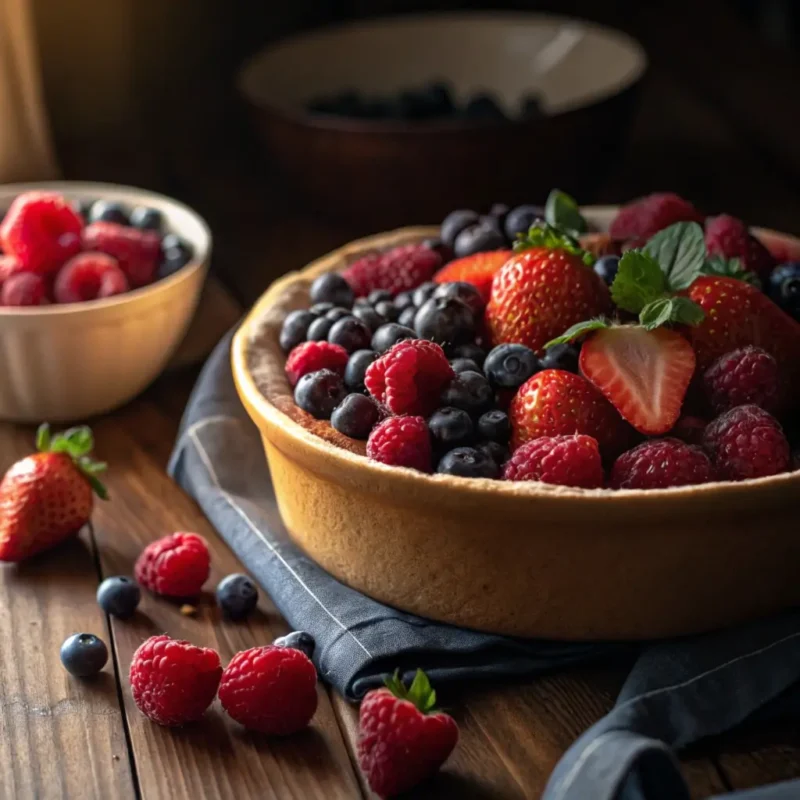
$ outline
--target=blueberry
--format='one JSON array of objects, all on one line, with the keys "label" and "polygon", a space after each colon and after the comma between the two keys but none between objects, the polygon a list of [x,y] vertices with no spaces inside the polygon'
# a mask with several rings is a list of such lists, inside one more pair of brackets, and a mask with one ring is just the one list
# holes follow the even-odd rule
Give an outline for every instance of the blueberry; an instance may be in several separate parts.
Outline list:
[{"label": "blueberry", "polygon": [[387,323],[379,328],[373,335],[371,342],[371,348],[378,353],[383,353],[387,351],[399,341],[418,338],[414,330],[395,323]]},{"label": "blueberry", "polygon": [[366,324],[352,316],[348,316],[334,323],[328,335],[328,342],[342,346],[349,353],[368,348],[371,342],[372,332]]},{"label": "blueberry", "polygon": [[453,370],[457,373],[465,372],[469,371],[474,372],[481,372],[480,368],[472,359],[464,358],[454,358],[450,363]]},{"label": "blueberry", "polygon": [[344,399],[334,410],[331,416],[331,424],[334,429],[353,439],[366,440],[370,433],[381,417],[381,412],[375,401],[371,398],[359,393],[348,394]]},{"label": "blueberry", "polygon": [[494,394],[490,385],[484,376],[476,372],[464,372],[456,375],[445,387],[440,398],[443,406],[453,406],[464,410],[473,415],[478,415],[488,410],[493,404]]},{"label": "blueberry", "polygon": [[479,216],[475,211],[462,209],[454,211],[447,215],[441,224],[440,231],[441,240],[444,245],[452,249],[455,243],[456,237],[469,226],[473,225],[478,222]]},{"label": "blueberry", "polygon": [[500,467],[510,458],[510,451],[508,447],[495,441],[488,440],[479,443],[475,445],[475,449],[482,452],[490,458]]},{"label": "blueberry", "polygon": [[162,240],[161,246],[162,254],[162,265],[170,265],[173,272],[191,261],[193,255],[193,251],[190,245],[174,234],[167,234]]},{"label": "blueberry", "polygon": [[92,206],[95,201],[88,199],[81,199],[73,203],[73,205],[77,213],[87,221]]},{"label": "blueberry", "polygon": [[118,576],[105,579],[98,588],[96,596],[97,602],[105,613],[121,618],[129,617],[133,614],[141,599],[141,592],[138,584],[128,577]]},{"label": "blueberry", "polygon": [[614,255],[607,255],[599,258],[595,263],[593,267],[594,271],[609,287],[613,282],[617,274],[620,258]]},{"label": "blueberry", "polygon": [[353,315],[349,309],[338,306],[335,306],[327,311],[324,316],[333,322],[336,322],[346,317],[352,317]]},{"label": "blueberry", "polygon": [[559,369],[571,372],[578,373],[579,349],[569,344],[558,344],[549,348],[540,362],[542,369]]},{"label": "blueberry", "polygon": [[354,307],[352,315],[367,325],[373,333],[382,325],[387,321],[377,313],[371,306],[365,305]]},{"label": "blueberry", "polygon": [[484,121],[507,121],[508,118],[496,100],[492,96],[487,93],[478,93],[468,100],[463,112],[465,118],[470,119]]},{"label": "blueberry", "polygon": [[367,298],[369,303],[374,306],[383,301],[390,301],[393,299],[390,291],[381,289],[375,289],[370,292]]},{"label": "blueberry", "polygon": [[500,410],[495,409],[484,413],[479,419],[477,425],[478,432],[482,438],[503,444],[507,444],[511,435],[511,428],[509,419],[506,413]]},{"label": "blueberry", "polygon": [[544,219],[544,211],[543,207],[532,205],[520,205],[511,210],[507,216],[505,222],[505,233],[509,240],[514,241],[519,233],[527,233],[530,228],[537,219]]},{"label": "blueberry", "polygon": [[295,631],[274,640],[273,645],[280,647],[285,647],[295,649],[304,653],[309,659],[312,658],[315,647],[315,641],[312,635],[303,631]]},{"label": "blueberry", "polygon": [[435,252],[440,255],[443,265],[453,259],[454,254],[451,247],[445,245],[440,238],[433,238],[429,239],[423,240],[422,245]]},{"label": "blueberry", "polygon": [[315,372],[309,373],[300,378],[294,390],[294,398],[296,405],[318,419],[329,419],[334,409],[346,396],[346,390],[340,376],[331,370],[324,369]]},{"label": "blueberry", "polygon": [[396,307],[392,301],[384,300],[376,303],[374,307],[378,314],[389,322],[396,322],[400,315],[400,310]]},{"label": "blueberry", "polygon": [[454,358],[463,358],[471,360],[482,368],[487,354],[477,345],[473,343],[464,343],[454,348],[452,352]]},{"label": "blueberry", "polygon": [[115,202],[102,200],[98,200],[91,205],[87,222],[91,223],[100,221],[111,222],[125,225],[129,225],[129,218],[127,210],[122,204]]},{"label": "blueberry", "polygon": [[315,317],[324,316],[327,312],[331,310],[335,307],[333,303],[327,302],[320,302],[312,305],[309,310]]},{"label": "blueberry", "polygon": [[367,368],[372,363],[378,358],[378,353],[370,349],[362,349],[354,352],[350,357],[347,364],[344,375],[344,382],[346,387],[352,392],[365,392],[365,388],[364,379]]},{"label": "blueberry", "polygon": [[162,258],[157,270],[157,279],[164,279],[176,273],[187,264],[189,260],[182,251],[171,249],[162,254]]},{"label": "blueberry", "polygon": [[793,278],[800,277],[800,260],[793,262],[787,262],[779,265],[773,269],[768,279],[767,288],[768,293],[776,303],[779,300],[781,284],[788,278]]},{"label": "blueberry", "polygon": [[151,207],[141,206],[134,208],[130,216],[130,225],[141,230],[150,230],[158,232],[162,231],[163,221],[163,216],[161,212]]},{"label": "blueberry", "polygon": [[301,309],[290,312],[284,320],[281,330],[279,340],[280,345],[284,352],[288,352],[301,343],[305,341],[310,324],[316,319],[309,311]]},{"label": "blueberry", "polygon": [[445,454],[439,462],[436,471],[438,473],[470,478],[499,478],[499,468],[496,462],[484,452],[470,447],[459,447]]},{"label": "blueberry", "polygon": [[331,320],[323,316],[316,319],[310,324],[307,333],[307,341],[323,341],[327,340],[330,331],[334,324]]},{"label": "blueberry", "polygon": [[497,220],[502,230],[505,219],[511,209],[508,205],[501,203],[493,203],[489,210],[488,216]]},{"label": "blueberry", "polygon": [[778,299],[778,304],[789,314],[793,316],[800,314],[800,277],[787,277],[781,284]]},{"label": "blueberry", "polygon": [[258,602],[258,590],[253,580],[245,574],[231,574],[222,579],[216,587],[216,601],[225,616],[232,620],[242,620],[251,614]]},{"label": "blueberry", "polygon": [[79,677],[86,677],[94,675],[100,671],[106,663],[108,658],[108,651],[104,642],[92,633],[79,633],[71,636],[65,640],[60,649],[60,657],[63,665],[68,672]]},{"label": "blueberry", "polygon": [[462,409],[451,407],[445,407],[437,410],[428,420],[429,429],[434,443],[441,453],[453,448],[471,443],[474,436],[474,426],[468,413]]},{"label": "blueberry", "polygon": [[414,306],[410,306],[403,310],[396,322],[402,326],[408,327],[413,329],[417,308]]},{"label": "blueberry", "polygon": [[414,306],[413,295],[412,291],[406,291],[398,294],[394,299],[394,305],[399,312],[402,312],[406,308]]},{"label": "blueberry", "polygon": [[432,298],[456,298],[462,301],[472,310],[473,314],[482,314],[485,304],[482,296],[478,289],[473,285],[469,283],[460,281],[456,281],[440,284],[437,289],[433,292]]},{"label": "blueberry", "polygon": [[539,360],[531,349],[521,344],[501,344],[496,347],[488,354],[484,363],[484,372],[494,388],[515,389],[522,385],[526,380],[541,369]]},{"label": "blueberry", "polygon": [[469,340],[474,337],[475,325],[474,315],[468,306],[457,298],[439,298],[431,297],[417,310],[414,323],[414,329],[419,338],[428,339],[442,345],[455,345]]},{"label": "blueberry", "polygon": [[336,306],[351,308],[354,301],[354,295],[353,291],[347,282],[342,276],[335,273],[327,273],[320,276],[313,281],[310,288],[310,300],[312,304],[329,302]]},{"label": "blueberry", "polygon": [[456,238],[454,246],[454,254],[458,258],[481,252],[496,250],[506,247],[506,239],[497,228],[484,222],[472,225],[461,231]]},{"label": "blueberry", "polygon": [[428,300],[439,285],[433,282],[425,282],[416,288],[413,293],[413,304],[418,308],[424,304]]}]

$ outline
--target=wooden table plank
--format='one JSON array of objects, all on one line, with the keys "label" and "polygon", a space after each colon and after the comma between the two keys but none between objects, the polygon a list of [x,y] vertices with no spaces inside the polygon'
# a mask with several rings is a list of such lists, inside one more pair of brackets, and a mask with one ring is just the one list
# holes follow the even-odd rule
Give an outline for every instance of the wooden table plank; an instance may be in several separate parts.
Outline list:
[{"label": "wooden table plank", "polygon": [[[99,676],[88,681],[71,677],[60,664],[59,647],[65,638],[75,632],[93,632],[108,642],[104,616],[94,600],[98,579],[91,539],[87,529],[79,539],[66,543],[55,551],[16,565],[2,565],[0,576],[0,677],[0,798],[54,798],[133,798],[135,794],[113,666],[110,662]],[[0,475],[18,458],[32,452],[34,432],[5,424],[0,425]]]}]

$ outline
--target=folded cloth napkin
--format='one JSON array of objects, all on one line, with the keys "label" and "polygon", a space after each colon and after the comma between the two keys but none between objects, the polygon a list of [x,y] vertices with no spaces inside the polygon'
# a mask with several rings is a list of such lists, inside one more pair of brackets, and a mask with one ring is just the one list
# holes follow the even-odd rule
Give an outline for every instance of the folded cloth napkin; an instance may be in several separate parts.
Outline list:
[{"label": "folded cloth napkin", "polygon": [[[407,679],[418,666],[427,671],[434,682],[530,675],[627,651],[627,645],[522,640],[465,630],[412,616],[369,599],[335,580],[291,543],[280,519],[258,431],[249,419],[236,394],[229,363],[230,333],[217,347],[202,372],[186,410],[169,469],[176,481],[196,499],[214,526],[264,588],[292,627],[309,631],[317,642],[315,660],[320,675],[351,701],[380,683],[384,674],[399,667]],[[726,731],[746,720],[800,714],[800,691],[794,691],[800,677],[800,612],[793,612],[737,629],[643,647],[613,709],[575,742],[555,769],[542,800],[688,800],[689,794],[672,751],[706,737]],[[742,800],[786,800],[800,798],[800,780],[728,795]]]}]

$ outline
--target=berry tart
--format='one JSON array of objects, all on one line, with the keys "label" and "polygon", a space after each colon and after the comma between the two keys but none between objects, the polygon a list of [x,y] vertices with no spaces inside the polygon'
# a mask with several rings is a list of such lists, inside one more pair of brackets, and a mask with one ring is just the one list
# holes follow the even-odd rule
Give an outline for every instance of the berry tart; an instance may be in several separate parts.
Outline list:
[{"label": "berry tart", "polygon": [[800,547],[794,524],[800,509],[800,472],[796,472],[796,414],[800,404],[800,240],[753,228],[728,215],[706,216],[680,196],[659,192],[621,207],[580,208],[570,197],[554,190],[543,205],[454,211],[438,227],[407,228],[354,242],[273,284],[250,314],[234,340],[232,358],[239,394],[261,433],[282,517],[291,536],[318,563],[348,585],[404,610],[458,625],[513,635],[573,639],[635,639],[687,634],[729,625],[800,602],[794,568]]}]

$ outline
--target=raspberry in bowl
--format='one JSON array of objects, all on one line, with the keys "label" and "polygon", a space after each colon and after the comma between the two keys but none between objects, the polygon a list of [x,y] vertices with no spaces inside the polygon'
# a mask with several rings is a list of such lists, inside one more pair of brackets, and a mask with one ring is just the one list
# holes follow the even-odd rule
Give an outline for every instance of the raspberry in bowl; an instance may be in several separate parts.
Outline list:
[{"label": "raspberry in bowl", "polygon": [[0,419],[23,422],[79,420],[113,409],[140,393],[163,369],[186,332],[200,296],[210,258],[211,238],[207,225],[195,212],[175,200],[144,190],[101,183],[53,182],[45,184],[13,184],[0,187],[0,326]]},{"label": "raspberry in bowl", "polygon": [[[474,264],[447,262],[452,230],[412,227],[356,241],[273,284],[233,340],[232,360],[239,393],[262,437],[281,514],[290,536],[308,555],[341,581],[391,606],[453,624],[511,635],[564,639],[639,639],[689,634],[725,626],[800,603],[794,568],[800,549],[795,531],[800,505],[800,472],[791,471],[791,409],[797,407],[800,324],[752,283],[768,286],[762,253],[748,240],[721,237],[715,224],[709,238],[739,252],[709,253],[697,209],[664,194],[619,214],[617,208],[582,208],[598,255],[589,254],[583,238],[544,227],[497,265],[478,251]],[[330,315],[340,324],[349,314],[376,326],[369,346],[348,355],[333,350],[302,377],[318,389],[320,402],[300,407],[286,372],[288,354],[308,340],[330,342]],[[357,437],[336,424],[340,409],[373,406]],[[411,247],[437,251],[443,263],[430,275],[408,266]],[[750,228],[747,235],[790,249],[799,242],[784,235]],[[483,308],[487,269],[492,270],[488,304],[470,325],[462,307]],[[653,238],[676,222],[675,241]],[[703,249],[697,264],[674,255]],[[383,268],[402,249],[395,272]],[[335,302],[318,289],[323,276]],[[416,287],[406,286],[403,276],[414,271]],[[616,219],[624,234],[608,233]],[[494,251],[511,243],[496,239]]]}]

